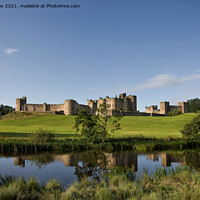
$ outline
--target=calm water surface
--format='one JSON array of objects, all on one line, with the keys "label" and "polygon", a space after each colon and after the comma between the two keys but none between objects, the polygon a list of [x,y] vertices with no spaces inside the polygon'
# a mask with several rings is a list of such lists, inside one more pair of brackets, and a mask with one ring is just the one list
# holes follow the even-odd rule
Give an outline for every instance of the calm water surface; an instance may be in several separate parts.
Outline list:
[{"label": "calm water surface", "polygon": [[75,181],[80,181],[82,177],[88,176],[92,178],[96,178],[98,179],[101,174],[107,170],[113,167],[120,167],[124,169],[130,168],[134,171],[136,176],[143,176],[144,168],[147,169],[149,174],[153,173],[156,167],[164,167],[168,168],[172,167],[174,168],[179,165],[183,166],[188,165],[196,169],[200,170],[200,151],[169,152],[158,152],[142,154],[138,154],[134,152],[118,152],[108,153],[92,151],[88,151],[86,152],[59,154],[59,155],[47,153],[42,154],[26,155],[11,155],[7,156],[0,154],[0,173],[4,175],[8,175],[23,176],[26,180],[31,176],[35,177],[39,180],[40,184],[44,184],[50,180],[50,179],[55,178],[62,182],[64,186],[67,186]]}]

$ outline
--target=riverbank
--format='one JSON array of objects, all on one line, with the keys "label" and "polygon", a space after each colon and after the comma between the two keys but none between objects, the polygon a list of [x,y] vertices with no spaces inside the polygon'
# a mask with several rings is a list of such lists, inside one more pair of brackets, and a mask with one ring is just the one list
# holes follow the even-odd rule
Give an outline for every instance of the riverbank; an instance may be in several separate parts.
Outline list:
[{"label": "riverbank", "polygon": [[[46,113],[31,113],[15,112],[0,118],[0,134],[6,137],[26,140],[28,135],[33,132],[38,130],[40,128],[51,131],[56,134],[56,138],[73,138],[75,134],[75,130],[73,128],[75,121],[75,116],[55,115],[50,114]],[[176,116],[162,117],[144,117],[140,116],[124,117],[121,120],[121,129],[110,135],[113,138],[118,138],[137,137],[141,136],[148,138],[170,138],[168,137],[181,138],[180,130],[183,129],[184,125],[190,121],[196,114],[191,113]]]},{"label": "riverbank", "polygon": [[9,176],[5,177],[0,176],[0,199],[19,199],[23,200],[27,199],[32,200],[32,199],[37,200],[55,199],[59,200],[88,199],[86,200],[95,199],[97,200],[104,199],[108,200],[113,199],[119,200],[124,199],[136,199],[161,200],[170,199],[177,200],[181,199],[184,200],[188,199],[195,200],[200,199],[200,173],[192,171],[189,167],[182,168],[178,167],[174,170],[172,169],[167,172],[165,169],[157,169],[153,176],[149,176],[145,174],[143,179],[136,180],[133,176],[130,176],[130,172],[113,169],[108,174],[103,176],[100,182],[94,180],[90,180],[86,178],[81,180],[81,182],[75,182],[67,189],[62,187],[61,183],[60,183],[54,179],[49,182],[44,186],[40,186],[37,180],[31,177],[28,182],[21,178],[17,178]]},{"label": "riverbank", "polygon": [[115,151],[132,150],[130,151],[140,152],[160,150],[174,150],[193,149],[200,148],[200,141],[194,140],[189,141],[181,139],[159,139],[151,138],[137,137],[132,138],[109,138],[106,142],[98,144],[88,142],[83,140],[77,139],[68,139],[58,140],[54,142],[41,143],[37,143],[31,142],[27,140],[10,140],[0,141],[0,152],[3,153],[34,153],[46,151],[51,152],[60,152],[77,151],[92,150],[92,149],[96,150],[109,151],[107,152]]}]

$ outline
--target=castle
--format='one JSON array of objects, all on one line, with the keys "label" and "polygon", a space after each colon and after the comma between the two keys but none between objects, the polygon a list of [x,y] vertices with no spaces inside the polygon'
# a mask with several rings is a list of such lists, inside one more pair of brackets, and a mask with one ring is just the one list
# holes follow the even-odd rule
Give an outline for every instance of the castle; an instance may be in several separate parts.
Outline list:
[{"label": "castle", "polygon": [[113,98],[109,98],[108,96],[105,98],[100,97],[99,100],[87,100],[87,105],[78,104],[75,100],[69,99],[71,100],[65,100],[64,104],[49,104],[45,103],[41,104],[27,104],[27,97],[17,98],[16,101],[16,111],[20,111],[39,112],[51,112],[57,114],[73,115],[77,115],[79,110],[85,110],[89,113],[94,114],[96,114],[98,108],[99,108],[100,104],[107,103],[105,104],[110,104],[109,113],[111,115],[113,115],[120,111],[120,110],[124,112],[129,111],[133,113],[137,112],[137,101],[136,96],[131,95],[127,96],[126,97],[126,93],[124,93],[119,95],[118,99],[117,96]]},{"label": "castle", "polygon": [[41,104],[27,104],[27,97],[17,98],[16,101],[16,111],[42,112],[49,112],[57,114],[72,115],[77,115],[79,110],[85,110],[89,113],[95,115],[97,112],[97,110],[101,104],[105,103],[110,105],[109,111],[109,115],[114,116],[112,115],[118,114],[122,116],[167,116],[169,112],[173,112],[175,110],[182,111],[180,112],[185,113],[189,112],[189,106],[188,102],[180,102],[179,101],[178,106],[172,106],[167,102],[161,102],[160,105],[160,109],[157,108],[157,105],[153,105],[149,107],[146,107],[146,112],[138,112],[137,109],[137,97],[133,95],[126,96],[126,93],[124,93],[119,95],[119,97],[115,97],[111,98],[108,96],[105,98],[100,97],[98,100],[90,100],[92,99],[87,100],[87,105],[78,104],[75,100],[71,99],[67,99],[63,104],[49,104],[45,103]]}]

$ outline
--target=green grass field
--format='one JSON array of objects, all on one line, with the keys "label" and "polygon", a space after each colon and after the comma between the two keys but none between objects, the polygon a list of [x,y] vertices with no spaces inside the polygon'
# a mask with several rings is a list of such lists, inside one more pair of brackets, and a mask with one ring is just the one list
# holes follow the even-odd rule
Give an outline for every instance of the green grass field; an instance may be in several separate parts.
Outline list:
[{"label": "green grass field", "polygon": [[[72,137],[75,133],[75,129],[73,129],[75,116],[54,115],[50,114],[38,113],[12,113],[1,118],[0,119],[0,135],[15,136],[24,136],[37,130],[40,128],[47,129],[52,131],[63,136]],[[186,123],[190,121],[196,114],[182,114],[182,115],[170,117],[143,117],[139,116],[127,117],[123,117],[121,121],[121,129],[114,133],[111,137],[120,137],[120,138],[143,135],[145,137],[149,137],[164,138],[173,136],[174,137],[181,137],[180,131]]]}]

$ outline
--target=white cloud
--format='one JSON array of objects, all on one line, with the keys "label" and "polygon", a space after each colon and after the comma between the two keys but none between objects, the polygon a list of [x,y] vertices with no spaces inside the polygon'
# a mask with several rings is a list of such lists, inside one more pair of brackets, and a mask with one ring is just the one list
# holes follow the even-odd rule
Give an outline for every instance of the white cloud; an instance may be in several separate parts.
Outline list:
[{"label": "white cloud", "polygon": [[183,84],[189,81],[196,80],[200,79],[200,74],[193,74],[183,77],[178,77],[172,74],[160,74],[148,80],[142,84],[141,84],[136,87],[135,86],[135,90],[140,90],[154,88],[161,88],[171,86],[180,85],[178,84]]},{"label": "white cloud", "polygon": [[19,51],[19,49],[7,48],[5,50],[4,48],[4,53],[7,54],[9,54],[10,55]]},{"label": "white cloud", "polygon": [[105,92],[114,93],[128,92],[132,92],[136,90],[140,90],[158,88],[162,88],[167,87],[174,86],[187,83],[187,82],[196,80],[200,80],[200,73],[196,74],[191,74],[187,76],[179,77],[173,74],[158,74],[158,75],[154,77],[149,79],[143,83],[141,84],[136,85],[132,87],[126,87],[110,88],[91,88],[89,89],[95,92],[101,92],[105,94]]}]

